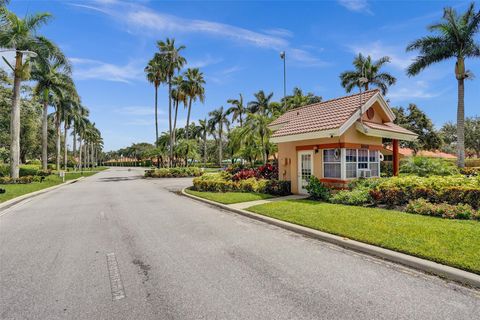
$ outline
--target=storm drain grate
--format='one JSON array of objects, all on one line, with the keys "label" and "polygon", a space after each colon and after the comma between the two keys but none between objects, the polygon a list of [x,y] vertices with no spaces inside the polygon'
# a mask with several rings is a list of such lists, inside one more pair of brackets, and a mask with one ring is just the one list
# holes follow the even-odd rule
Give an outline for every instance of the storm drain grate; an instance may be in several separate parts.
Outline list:
[{"label": "storm drain grate", "polygon": [[122,299],[126,297],[123,286],[118,265],[116,257],[114,253],[106,253],[107,265],[109,275],[111,287],[112,299],[114,300],[118,300]]}]

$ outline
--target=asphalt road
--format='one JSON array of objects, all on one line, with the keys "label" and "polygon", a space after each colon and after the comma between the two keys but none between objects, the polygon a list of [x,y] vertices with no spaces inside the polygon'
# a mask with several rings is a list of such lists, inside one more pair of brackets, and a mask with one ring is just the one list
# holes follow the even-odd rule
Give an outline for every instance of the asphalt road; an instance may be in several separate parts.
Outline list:
[{"label": "asphalt road", "polygon": [[480,293],[419,272],[346,250],[228,212],[223,211],[178,195],[174,191],[191,183],[189,179],[142,180],[140,171],[117,168],[103,172],[73,184],[39,196],[0,213],[0,319],[348,319],[480,319]]}]

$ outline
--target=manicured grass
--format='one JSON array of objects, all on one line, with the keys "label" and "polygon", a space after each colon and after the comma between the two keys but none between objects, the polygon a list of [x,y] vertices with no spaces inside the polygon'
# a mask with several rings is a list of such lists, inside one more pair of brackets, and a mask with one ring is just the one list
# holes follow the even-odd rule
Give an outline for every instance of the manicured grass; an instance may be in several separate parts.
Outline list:
[{"label": "manicured grass", "polygon": [[248,210],[256,213],[341,236],[420,257],[480,274],[480,222],[472,221],[450,220],[404,213],[398,211],[331,204],[307,200],[292,200],[275,202],[251,207]]},{"label": "manicured grass", "polygon": [[224,192],[226,193],[218,192],[203,192],[195,191],[187,189],[186,192],[193,195],[210,200],[218,202],[224,204],[231,204],[243,202],[259,200],[272,198],[273,196],[266,194],[257,193],[249,192],[251,193],[243,192]]},{"label": "manicured grass", "polygon": [[[0,188],[5,189],[6,193],[0,194],[0,203],[14,198],[25,194],[33,192],[50,187],[57,185],[62,183],[62,179],[57,175],[50,175],[42,182],[35,182],[28,184],[10,184],[4,185],[0,184]],[[69,173],[65,175],[65,181],[76,179],[82,176],[88,177],[96,173],[94,172],[86,172],[82,173],[76,172],[78,173]]]}]

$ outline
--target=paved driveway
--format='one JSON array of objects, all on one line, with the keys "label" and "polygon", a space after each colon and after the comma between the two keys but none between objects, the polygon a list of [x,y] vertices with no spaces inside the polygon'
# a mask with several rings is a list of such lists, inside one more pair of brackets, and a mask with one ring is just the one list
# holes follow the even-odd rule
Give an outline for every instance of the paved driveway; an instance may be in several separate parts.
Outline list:
[{"label": "paved driveway", "polygon": [[141,178],[140,171],[115,168],[40,196],[0,213],[0,283],[0,319],[471,319],[478,319],[480,312],[480,293],[430,276],[317,241],[241,216],[226,212],[178,195],[174,192],[191,183],[189,179],[168,179],[146,180]]}]

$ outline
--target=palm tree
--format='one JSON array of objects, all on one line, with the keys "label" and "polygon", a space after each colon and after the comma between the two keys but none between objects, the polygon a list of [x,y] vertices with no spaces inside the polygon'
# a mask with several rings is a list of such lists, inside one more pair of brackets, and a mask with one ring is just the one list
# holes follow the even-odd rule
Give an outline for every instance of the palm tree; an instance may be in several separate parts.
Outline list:
[{"label": "palm tree", "polygon": [[318,103],[322,101],[322,97],[314,95],[314,94],[310,92],[305,95],[304,95],[302,90],[296,86],[293,90],[293,91],[292,95],[286,97],[286,104],[284,99],[282,97],[282,102],[281,100],[282,105],[286,105],[286,110],[285,111],[300,107],[311,104]]},{"label": "palm tree", "polygon": [[[180,55],[180,51],[186,48],[182,45],[177,47],[176,48],[174,39],[167,38],[165,42],[163,41],[158,41],[157,46],[160,51],[160,55],[164,58],[165,63],[164,68],[165,77],[168,84],[169,108],[169,127],[170,139],[173,137],[172,132],[172,79],[176,71],[180,70],[186,63],[186,59]],[[170,141],[170,165],[173,157],[173,143],[171,139]]]},{"label": "palm tree", "polygon": [[242,94],[239,94],[239,99],[231,99],[227,100],[227,103],[231,104],[231,107],[227,109],[227,115],[233,114],[232,115],[232,122],[238,120],[241,128],[243,125],[243,116],[246,112],[246,108],[243,104],[243,98]]},{"label": "palm tree", "polygon": [[[369,91],[370,84],[381,89],[383,96],[387,93],[389,87],[396,83],[396,78],[386,72],[380,72],[380,70],[385,64],[390,62],[390,57],[385,56],[373,62],[371,56],[364,57],[360,52],[353,60],[353,65],[356,70],[347,71],[340,73],[341,84],[345,89],[347,93],[350,93],[355,87],[362,88]],[[366,82],[362,82],[361,78],[365,78]]]},{"label": "palm tree", "polygon": [[185,129],[186,131],[186,139],[189,140],[189,124],[192,102],[198,100],[203,103],[205,99],[205,91],[204,86],[205,82],[202,71],[201,73],[198,68],[192,68],[194,69],[188,68],[184,74],[185,80],[185,92],[188,99],[188,109],[186,125]]},{"label": "palm tree", "polygon": [[208,124],[207,119],[203,119],[205,120],[199,120],[199,132],[203,141],[203,157],[204,167],[206,166],[207,152],[207,140],[208,128]]},{"label": "palm tree", "polygon": [[33,52],[38,56],[34,59],[44,59],[50,56],[54,56],[61,60],[66,60],[62,53],[52,42],[41,36],[37,36],[36,32],[39,27],[48,22],[51,16],[47,13],[40,13],[32,15],[28,15],[23,19],[20,18],[4,6],[0,6],[0,47],[15,50],[15,66],[9,65],[13,72],[14,76],[11,117],[10,171],[11,178],[19,178],[20,146],[20,90],[22,80],[28,79],[30,63],[28,57]]},{"label": "palm tree", "polygon": [[218,143],[219,161],[219,165],[221,166],[223,158],[223,133],[224,125],[228,125],[228,119],[226,113],[222,107],[209,112],[210,119],[208,121],[209,132],[213,135],[215,139]]},{"label": "palm tree", "polygon": [[[75,134],[78,134],[79,149],[78,147],[79,153],[78,168],[80,171],[82,170],[83,158],[82,159],[83,151],[82,144],[85,133],[88,126],[90,122],[88,118],[88,109],[85,108],[86,111],[79,115],[79,117],[75,120],[74,125],[74,130]],[[74,135],[74,142],[76,138]]]},{"label": "palm tree", "polygon": [[248,103],[248,111],[251,113],[256,113],[258,112],[265,115],[270,112],[270,101],[273,97],[273,93],[266,95],[264,91],[262,90],[261,90],[253,95],[257,99]]},{"label": "palm tree", "polygon": [[468,58],[480,57],[480,45],[475,40],[475,35],[479,32],[480,18],[480,11],[475,12],[474,2],[469,7],[465,13],[459,16],[453,8],[445,8],[442,21],[429,27],[429,30],[435,33],[436,35],[426,36],[416,40],[407,46],[407,51],[414,51],[418,50],[420,54],[408,68],[406,73],[410,76],[416,75],[429,66],[435,63],[452,58],[456,59],[455,68],[455,76],[457,80],[458,93],[457,110],[457,161],[459,167],[464,167],[465,163],[465,156],[464,111],[465,107],[464,102],[464,80],[472,77],[472,75],[465,67],[465,59]]},{"label": "palm tree", "polygon": [[43,104],[42,129],[42,169],[47,171],[48,153],[47,155],[48,143],[48,108],[51,94],[61,97],[62,91],[67,90],[70,85],[70,78],[69,78],[71,70],[68,62],[56,59],[52,57],[48,59],[35,61],[32,67],[31,78],[37,82],[35,89],[36,94],[39,96]]},{"label": "palm tree", "polygon": [[[72,134],[73,138],[72,140],[73,140],[72,152],[74,159],[76,159],[77,153],[77,139],[78,133],[77,129],[78,127],[78,123],[83,121],[86,118],[88,118],[89,112],[88,108],[82,105],[78,105],[74,110],[73,115],[72,113],[73,130]],[[78,166],[78,164],[75,164],[75,170]]]},{"label": "palm tree", "polygon": [[172,142],[175,147],[176,141],[176,128],[177,124],[178,108],[181,101],[186,107],[187,103],[187,97],[185,89],[186,89],[185,82],[183,76],[179,75],[172,79],[172,84],[173,88],[172,91],[172,97],[174,104],[174,108],[175,108],[173,124],[172,137]]},{"label": "palm tree", "polygon": [[268,126],[271,121],[271,118],[263,114],[255,113],[249,113],[244,130],[245,133],[251,133],[257,136],[259,139],[262,152],[263,163],[266,164],[268,160],[267,157],[267,147],[268,141],[270,134],[270,130]]},{"label": "palm tree", "polygon": [[160,84],[166,81],[165,69],[166,65],[164,57],[158,54],[155,54],[154,59],[150,60],[144,70],[146,74],[147,80],[154,85],[155,93],[155,100],[154,104],[155,112],[155,124],[156,134],[155,143],[158,148],[157,142],[159,137],[158,132],[158,88]]}]

